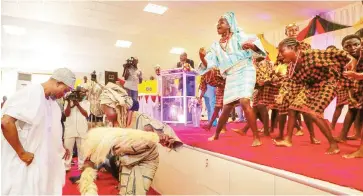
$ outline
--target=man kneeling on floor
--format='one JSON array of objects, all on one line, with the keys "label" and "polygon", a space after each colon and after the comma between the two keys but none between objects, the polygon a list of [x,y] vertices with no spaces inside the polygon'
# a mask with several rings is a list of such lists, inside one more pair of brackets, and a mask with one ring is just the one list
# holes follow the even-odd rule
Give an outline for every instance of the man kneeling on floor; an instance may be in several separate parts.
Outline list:
[{"label": "man kneeling on floor", "polygon": [[110,82],[103,91],[100,97],[102,109],[111,123],[113,127],[122,127],[120,128],[99,128],[91,130],[88,134],[85,142],[83,148],[85,155],[91,159],[85,163],[86,168],[82,174],[80,181],[80,190],[81,194],[92,193],[96,192],[97,188],[93,182],[95,176],[95,172],[92,168],[95,164],[99,164],[104,162],[109,152],[113,155],[110,159],[110,163],[113,175],[119,178],[120,184],[120,195],[145,195],[150,186],[158,165],[158,158],[157,143],[173,148],[181,146],[182,144],[177,137],[170,137],[175,135],[171,127],[140,113],[133,111],[138,109],[138,102],[133,100],[126,95],[126,90]]}]

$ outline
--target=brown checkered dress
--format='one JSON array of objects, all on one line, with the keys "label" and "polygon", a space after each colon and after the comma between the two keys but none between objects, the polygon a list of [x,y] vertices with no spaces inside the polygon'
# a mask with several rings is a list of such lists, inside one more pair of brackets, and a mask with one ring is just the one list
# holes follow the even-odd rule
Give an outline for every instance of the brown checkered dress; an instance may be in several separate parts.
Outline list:
[{"label": "brown checkered dress", "polygon": [[320,118],[324,118],[324,111],[326,108],[334,98],[336,94],[336,90],[339,80],[342,76],[342,70],[349,61],[350,59],[347,57],[348,53],[344,51],[335,49],[330,49],[328,50],[309,50],[301,52],[301,57],[302,62],[298,65],[293,74],[297,80],[296,82],[302,84],[304,88],[298,94],[291,104],[289,108],[295,110],[308,113],[313,114]]},{"label": "brown checkered dress", "polygon": [[310,50],[311,49],[311,45],[305,42],[300,42],[300,47],[299,45],[300,50]]},{"label": "brown checkered dress", "polygon": [[[256,87],[257,91],[253,95],[253,106],[262,105],[266,105],[266,107],[269,103],[271,98],[269,89],[271,85],[267,84],[260,86],[256,83]],[[265,83],[271,81],[271,74],[273,69],[273,65],[270,61],[264,60],[263,60],[256,65],[256,81],[264,81]]]},{"label": "brown checkered dress", "polygon": [[338,89],[337,92],[336,98],[337,96],[336,106],[347,105],[349,103],[348,98],[349,98],[348,91],[345,89]]},{"label": "brown checkered dress", "polygon": [[279,112],[279,115],[283,115],[288,113],[288,110],[293,101],[295,100],[299,93],[304,91],[305,89],[303,84],[302,83],[298,83],[296,78],[293,76],[292,78],[288,78],[286,77],[283,81],[279,90],[279,95],[283,94],[282,95],[284,96],[283,100],[281,104],[277,104],[277,108]]},{"label": "brown checkered dress", "polygon": [[275,100],[276,97],[279,93],[280,88],[283,82],[286,78],[286,73],[279,73],[279,71],[277,70],[279,66],[283,66],[283,65],[282,61],[277,61],[274,65],[273,71],[271,73],[271,79],[275,82],[271,84],[268,89],[269,93],[268,106],[269,109],[277,109],[279,108],[278,105]]},{"label": "brown checkered dress", "polygon": [[207,89],[207,84],[211,86],[216,87],[216,102],[215,107],[223,107],[223,100],[225,84],[225,80],[220,73],[220,71],[216,68],[214,68],[209,71],[206,74],[202,75],[200,83],[199,88],[202,92],[205,92]]}]

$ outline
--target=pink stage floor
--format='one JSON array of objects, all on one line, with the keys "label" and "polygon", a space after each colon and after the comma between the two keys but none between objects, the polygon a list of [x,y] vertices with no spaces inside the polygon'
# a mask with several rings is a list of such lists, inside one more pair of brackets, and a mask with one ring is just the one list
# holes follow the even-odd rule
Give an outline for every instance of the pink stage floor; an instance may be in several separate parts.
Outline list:
[{"label": "pink stage floor", "polygon": [[[363,159],[346,159],[342,158],[342,154],[350,153],[357,149],[359,145],[359,141],[349,141],[348,143],[339,145],[341,150],[340,154],[334,155],[325,155],[324,152],[328,147],[328,143],[316,126],[315,131],[317,138],[321,141],[321,145],[312,145],[309,141],[309,135],[305,127],[305,136],[295,136],[293,139],[293,147],[287,148],[274,146],[271,137],[262,137],[263,146],[257,147],[251,147],[252,139],[252,134],[250,130],[245,137],[231,131],[221,135],[219,140],[210,142],[206,139],[214,133],[214,128],[211,132],[207,132],[200,128],[179,125],[172,126],[182,141],[188,145],[242,159],[248,161],[288,171],[321,180],[330,182],[339,185],[363,191]],[[226,127],[231,128],[241,128],[245,123],[231,123]],[[332,135],[338,135],[342,125],[338,125],[336,129]],[[276,136],[278,129],[276,129],[272,137]]]}]

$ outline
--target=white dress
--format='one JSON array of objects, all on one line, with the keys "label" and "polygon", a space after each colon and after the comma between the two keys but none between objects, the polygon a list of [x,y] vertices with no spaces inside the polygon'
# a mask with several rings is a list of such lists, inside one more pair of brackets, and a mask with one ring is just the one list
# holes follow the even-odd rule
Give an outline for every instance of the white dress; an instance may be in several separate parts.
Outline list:
[{"label": "white dress", "polygon": [[13,97],[8,100],[3,109],[2,115],[8,115],[18,119],[16,124],[20,141],[24,149],[29,152],[34,153],[34,158],[32,163],[28,166],[20,160],[16,153],[7,141],[2,134],[1,149],[1,153],[2,182],[1,180],[2,195],[62,195],[62,188],[65,183],[65,171],[62,157],[64,153],[62,142],[61,111],[56,101],[46,99],[42,85],[30,85],[14,94]]}]

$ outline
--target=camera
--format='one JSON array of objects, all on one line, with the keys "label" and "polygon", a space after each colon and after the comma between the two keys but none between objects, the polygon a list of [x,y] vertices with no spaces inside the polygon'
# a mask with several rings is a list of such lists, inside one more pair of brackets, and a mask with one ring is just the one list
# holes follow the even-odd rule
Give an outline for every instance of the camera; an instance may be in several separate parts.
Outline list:
[{"label": "camera", "polygon": [[96,81],[97,75],[96,76],[96,71],[95,71],[91,73],[91,81]]},{"label": "camera", "polygon": [[136,65],[137,63],[137,59],[133,57],[130,57],[130,58],[126,60],[126,64],[124,64],[124,68],[130,68]]},{"label": "camera", "polygon": [[72,90],[70,94],[66,96],[66,98],[64,99],[69,100],[73,101],[73,100],[77,101],[81,100],[81,97],[82,99],[80,92],[81,94],[81,87],[78,86],[75,90]]}]

